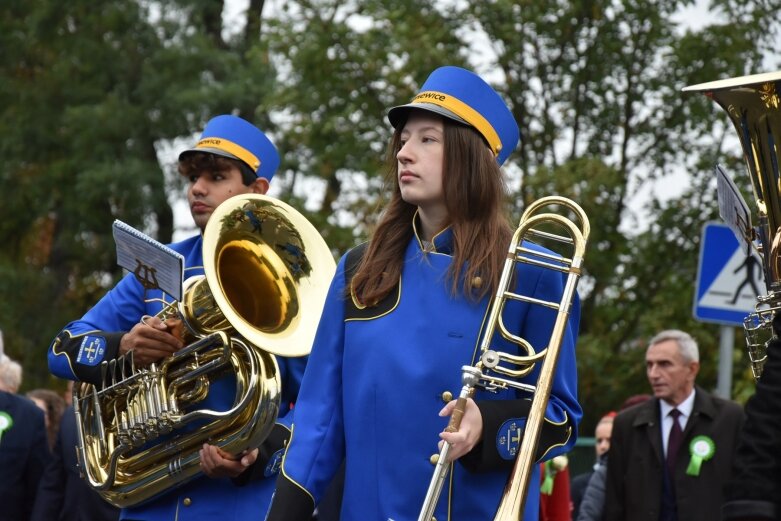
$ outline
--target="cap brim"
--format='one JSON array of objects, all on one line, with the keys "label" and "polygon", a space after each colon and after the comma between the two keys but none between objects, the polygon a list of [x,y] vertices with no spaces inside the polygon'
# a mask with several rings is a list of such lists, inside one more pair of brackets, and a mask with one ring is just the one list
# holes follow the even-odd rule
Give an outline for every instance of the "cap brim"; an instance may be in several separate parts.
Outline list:
[{"label": "cap brim", "polygon": [[410,110],[417,109],[435,113],[465,125],[469,125],[469,123],[451,111],[438,105],[430,103],[412,103],[404,105],[397,106],[390,109],[387,116],[392,126],[396,128],[405,123]]},{"label": "cap brim", "polygon": [[187,154],[200,152],[209,153],[236,160],[240,161],[244,164],[244,161],[234,155],[227,152],[223,150],[209,147],[200,147],[186,150],[180,153],[179,160],[181,160]]}]

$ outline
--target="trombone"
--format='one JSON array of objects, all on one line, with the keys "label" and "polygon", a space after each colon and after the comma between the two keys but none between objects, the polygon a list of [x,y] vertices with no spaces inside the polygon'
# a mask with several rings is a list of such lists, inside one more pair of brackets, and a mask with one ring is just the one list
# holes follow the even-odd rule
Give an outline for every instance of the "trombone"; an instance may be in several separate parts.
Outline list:
[{"label": "trombone", "polygon": [[[516,521],[521,518],[545,411],[549,398],[560,350],[581,270],[586,244],[590,230],[589,220],[580,206],[566,197],[550,196],[535,201],[526,209],[512,238],[496,294],[491,304],[487,324],[480,343],[480,358],[474,366],[462,366],[462,387],[446,431],[453,432],[458,430],[466,407],[466,401],[480,388],[495,392],[511,388],[522,390],[534,394],[516,462],[506,484],[494,521]],[[508,300],[515,300],[556,310],[557,314],[548,345],[538,352],[524,339],[508,331],[503,322],[502,313]],[[567,274],[561,300],[557,302],[539,300],[512,292],[510,288],[517,263],[523,263]],[[448,472],[450,444],[444,442],[417,521],[431,521]],[[491,342],[497,329],[501,336],[516,345],[526,354],[517,355],[492,349]],[[534,238],[565,245],[570,256],[528,247],[527,242]],[[542,364],[536,386],[518,381],[532,371],[538,362]],[[576,215],[579,224],[560,214],[551,212],[551,207],[564,207]],[[558,233],[547,231],[552,228],[564,230]]]}]

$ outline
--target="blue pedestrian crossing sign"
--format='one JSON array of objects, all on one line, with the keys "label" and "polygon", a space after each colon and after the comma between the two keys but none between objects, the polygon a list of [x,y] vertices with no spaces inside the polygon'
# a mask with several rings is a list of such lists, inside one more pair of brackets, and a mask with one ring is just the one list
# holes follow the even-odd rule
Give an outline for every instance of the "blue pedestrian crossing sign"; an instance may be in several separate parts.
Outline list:
[{"label": "blue pedestrian crossing sign", "polygon": [[765,286],[761,260],[754,250],[747,256],[729,227],[719,223],[707,223],[703,229],[694,302],[694,318],[706,322],[711,322],[728,325],[742,325],[744,317],[755,310],[757,294],[764,293]]}]

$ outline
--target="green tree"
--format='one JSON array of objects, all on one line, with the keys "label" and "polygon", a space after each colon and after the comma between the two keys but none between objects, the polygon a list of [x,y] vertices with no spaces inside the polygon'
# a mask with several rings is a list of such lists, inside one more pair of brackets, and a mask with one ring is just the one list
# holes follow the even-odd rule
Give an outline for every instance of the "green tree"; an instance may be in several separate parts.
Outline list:
[{"label": "green tree", "polygon": [[[729,125],[708,99],[681,95],[680,89],[688,84],[750,73],[762,65],[762,46],[756,44],[778,33],[778,22],[761,16],[762,8],[724,3],[720,8],[743,13],[728,24],[707,26],[695,32],[684,30],[674,15],[690,1],[516,2],[498,0],[471,4],[466,11],[490,36],[506,92],[526,137],[515,158],[524,176],[517,201],[523,204],[551,192],[567,195],[582,203],[593,223],[583,287],[583,316],[578,351],[581,397],[586,413],[585,432],[591,433],[595,422],[605,411],[617,408],[627,395],[649,391],[642,364],[647,338],[662,329],[678,328],[690,331],[700,340],[704,364],[700,382],[707,387],[715,386],[718,327],[695,322],[690,314],[701,230],[705,221],[718,218],[712,167],[717,161],[741,168],[725,156],[723,135]],[[687,172],[693,180],[689,189],[667,201],[652,196],[643,208],[636,207],[639,193],[669,178],[678,171]]]},{"label": "green tree", "polygon": [[[376,218],[377,199],[382,187],[381,166],[389,133],[385,112],[389,107],[409,100],[428,73],[441,63],[464,64],[461,42],[455,33],[458,27],[455,21],[436,9],[433,1],[401,0],[392,3],[376,0],[355,2],[294,0],[285,3],[276,17],[268,20],[267,34],[271,55],[280,70],[279,88],[261,102],[261,108],[275,116],[277,144],[285,153],[282,170],[283,197],[304,204],[304,199],[315,199],[313,220],[320,225],[326,239],[337,252],[343,252],[365,236],[367,228]],[[321,187],[322,197],[311,197],[311,183]]]},{"label": "green tree", "polygon": [[[594,224],[583,287],[583,314],[579,356],[582,395],[587,413],[586,433],[603,411],[617,407],[616,396],[648,391],[641,358],[645,340],[663,327],[689,329],[702,342],[703,358],[702,384],[715,384],[717,329],[690,318],[701,224],[717,217],[711,170],[717,160],[739,170],[738,156],[725,157],[724,136],[731,131],[719,111],[707,99],[681,95],[682,86],[712,79],[746,74],[760,67],[764,44],[778,29],[778,23],[761,15],[768,6],[721,1],[713,7],[726,14],[731,23],[686,31],[676,13],[694,2],[679,0],[546,1],[542,2],[500,0],[444,5],[431,1],[380,2],[340,3],[325,0],[289,2],[276,20],[269,21],[271,53],[283,73],[279,95],[266,98],[268,112],[282,111],[278,120],[283,150],[296,151],[289,156],[286,196],[305,193],[308,181],[317,180],[326,195],[317,202],[317,215],[330,242],[339,252],[367,236],[382,187],[377,166],[388,130],[382,116],[386,108],[407,99],[431,69],[444,63],[465,64],[487,74],[509,101],[521,128],[522,144],[508,163],[516,215],[533,199],[552,193],[567,195],[583,204]],[[692,176],[692,187],[670,200],[651,198],[639,209],[639,194],[683,171]],[[472,45],[471,41],[488,41],[488,49]],[[357,181],[362,188],[358,196],[349,189]],[[348,215],[346,226],[338,218]]]},{"label": "green tree", "polygon": [[[374,222],[383,186],[381,166],[389,131],[386,108],[408,101],[431,70],[442,64],[466,65],[485,75],[507,99],[522,129],[522,143],[507,163],[514,217],[532,200],[555,192],[581,202],[593,224],[581,288],[582,315],[578,357],[586,433],[603,411],[617,407],[622,396],[647,390],[641,357],[648,338],[663,327],[691,330],[702,344],[703,385],[715,385],[718,328],[690,318],[701,224],[717,217],[712,166],[719,161],[739,176],[739,185],[750,194],[731,127],[721,110],[703,96],[682,95],[682,86],[774,68],[767,57],[779,35],[778,0],[713,0],[711,10],[724,18],[688,30],[676,13],[694,3],[690,0],[487,0],[482,2],[293,0],[268,4],[251,0],[239,26],[225,26],[223,1],[190,0],[162,3],[133,1],[9,2],[0,14],[0,128],[6,138],[1,141],[0,188],[7,195],[0,209],[0,309],[8,353],[26,363],[28,388],[46,383],[45,348],[60,326],[82,314],[118,277],[109,223],[117,217],[167,242],[174,228],[170,203],[180,187],[161,153],[176,137],[191,137],[215,113],[235,112],[259,124],[270,133],[284,155],[275,190],[310,216],[338,255],[366,237]],[[736,335],[737,387],[743,397],[750,389],[740,335]],[[686,189],[672,196],[657,196],[653,188],[670,184],[683,173],[691,179]]]},{"label": "green tree", "polygon": [[119,218],[168,243],[173,233],[173,215],[167,194],[178,185],[175,176],[166,177],[157,149],[166,140],[196,132],[212,114],[233,111],[255,121],[257,103],[273,84],[275,75],[258,35],[263,2],[250,2],[245,32],[223,40],[222,2],[188,1],[167,4],[164,12],[157,3],[126,1],[76,1],[10,2],[0,15],[4,51],[0,60],[0,101],[3,163],[0,167],[0,189],[6,196],[0,212],[0,237],[5,245],[0,256],[1,307],[7,352],[25,364],[26,388],[44,384],[48,379],[44,353],[54,334],[70,320],[81,315],[121,274],[116,265],[111,228],[112,219]]},{"label": "green tree", "polygon": [[[711,169],[717,160],[739,170],[738,159],[725,157],[724,136],[732,130],[707,99],[681,95],[683,85],[749,73],[761,66],[763,46],[778,31],[778,22],[762,15],[767,6],[720,2],[713,9],[727,14],[730,24],[711,24],[695,31],[686,29],[675,13],[694,2],[679,0],[542,1],[495,0],[449,5],[429,1],[382,3],[291,2],[278,20],[270,22],[272,55],[285,65],[278,97],[267,98],[268,110],[283,109],[280,129],[285,150],[296,150],[288,179],[291,191],[315,178],[326,188],[318,210],[328,221],[329,240],[340,252],[365,236],[373,221],[379,187],[378,164],[387,123],[380,119],[386,108],[407,99],[431,69],[444,63],[465,64],[485,73],[510,102],[524,139],[506,168],[518,185],[512,197],[516,215],[532,200],[553,193],[570,196],[583,205],[594,223],[583,285],[583,313],[579,360],[587,432],[603,411],[617,407],[616,397],[648,390],[641,357],[647,339],[661,328],[676,327],[692,331],[703,345],[703,385],[715,385],[717,327],[693,321],[691,309],[701,226],[717,216]],[[692,177],[691,187],[672,199],[637,195],[683,171]],[[351,200],[350,182],[362,181],[362,196]],[[388,44],[377,44],[379,36],[393,32]],[[483,35],[488,49],[471,45]],[[347,226],[339,227],[339,215],[350,215]]]}]

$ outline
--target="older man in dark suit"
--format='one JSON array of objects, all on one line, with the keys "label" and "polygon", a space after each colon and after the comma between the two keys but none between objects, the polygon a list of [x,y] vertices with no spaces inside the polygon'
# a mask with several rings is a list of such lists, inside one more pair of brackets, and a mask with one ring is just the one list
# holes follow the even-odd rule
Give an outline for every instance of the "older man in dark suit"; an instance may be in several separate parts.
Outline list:
[{"label": "older man in dark suit", "polygon": [[0,518],[4,521],[28,521],[34,504],[38,483],[49,455],[43,412],[29,399],[4,391],[0,390]]},{"label": "older man in dark suit", "polygon": [[621,412],[614,421],[606,485],[606,521],[711,521],[719,519],[723,486],[729,477],[738,435],[743,421],[743,410],[738,404],[716,397],[694,384],[699,368],[699,354],[696,341],[684,331],[671,330],[661,332],[652,339],[646,353],[646,372],[654,394],[653,399]]}]

